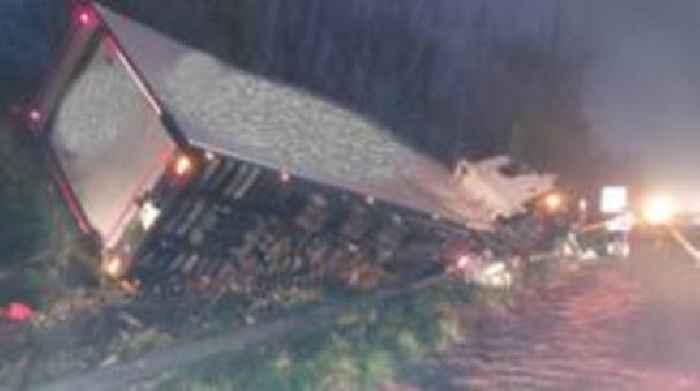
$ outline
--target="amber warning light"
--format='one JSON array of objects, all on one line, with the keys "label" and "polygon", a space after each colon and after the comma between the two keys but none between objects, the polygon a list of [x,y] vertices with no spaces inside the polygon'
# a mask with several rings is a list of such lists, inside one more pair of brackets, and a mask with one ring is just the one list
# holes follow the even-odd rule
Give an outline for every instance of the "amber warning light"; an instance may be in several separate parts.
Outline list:
[{"label": "amber warning light", "polygon": [[547,208],[550,212],[556,212],[560,210],[563,206],[564,201],[562,194],[558,193],[552,193],[548,194],[544,201]]},{"label": "amber warning light", "polygon": [[125,268],[126,264],[121,256],[114,255],[107,258],[103,261],[102,267],[102,271],[108,276],[115,279],[122,277],[125,272]]},{"label": "amber warning light", "polygon": [[174,164],[174,173],[178,176],[182,177],[188,175],[192,172],[193,168],[193,161],[189,156],[182,154],[177,157]]}]

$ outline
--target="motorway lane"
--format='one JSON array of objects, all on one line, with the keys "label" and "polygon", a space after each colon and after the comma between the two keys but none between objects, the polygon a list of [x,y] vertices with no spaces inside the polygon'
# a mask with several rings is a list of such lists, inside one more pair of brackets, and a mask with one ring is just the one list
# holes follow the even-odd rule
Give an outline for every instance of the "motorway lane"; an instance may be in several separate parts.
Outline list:
[{"label": "motorway lane", "polygon": [[506,390],[700,390],[700,271],[692,267],[691,262],[677,247],[656,248],[647,242],[635,247],[633,258],[625,262],[613,262],[584,267],[577,271],[564,273],[561,279],[543,289],[527,293],[516,311],[485,316],[472,338],[443,354],[433,363],[440,374],[433,389]]}]

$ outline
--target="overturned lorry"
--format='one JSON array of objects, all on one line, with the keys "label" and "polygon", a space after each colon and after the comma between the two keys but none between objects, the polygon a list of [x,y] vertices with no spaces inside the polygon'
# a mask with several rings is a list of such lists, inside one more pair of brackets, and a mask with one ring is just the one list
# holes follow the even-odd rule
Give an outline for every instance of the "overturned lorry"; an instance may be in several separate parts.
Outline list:
[{"label": "overturned lorry", "polygon": [[115,278],[129,280],[154,292],[170,294],[222,284],[244,292],[265,291],[272,284],[298,284],[337,281],[349,286],[374,286],[384,279],[438,271],[458,259],[467,269],[463,251],[508,256],[529,251],[542,239],[532,226],[522,226],[522,216],[528,216],[527,203],[552,189],[554,176],[516,171],[508,158],[499,157],[477,162],[463,161],[453,171],[397,141],[379,125],[311,94],[238,70],[105,7],[88,2],[71,2],[72,24],[56,66],[24,114],[26,127],[41,142],[58,188],[81,229],[93,237],[102,255],[104,272]]}]

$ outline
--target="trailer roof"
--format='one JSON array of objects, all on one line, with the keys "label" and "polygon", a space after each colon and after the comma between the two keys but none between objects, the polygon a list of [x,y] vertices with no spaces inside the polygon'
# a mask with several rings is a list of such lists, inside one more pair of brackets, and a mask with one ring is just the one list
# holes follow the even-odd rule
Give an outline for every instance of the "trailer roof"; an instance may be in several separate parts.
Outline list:
[{"label": "trailer roof", "polygon": [[486,216],[477,200],[451,180],[451,172],[444,166],[393,138],[389,130],[359,114],[304,91],[244,71],[231,64],[220,61],[213,55],[181,43],[143,24],[100,5],[95,6],[125,52],[168,113],[172,114],[181,133],[194,145],[309,179],[333,185],[475,226],[484,226],[490,222],[492,216]]}]

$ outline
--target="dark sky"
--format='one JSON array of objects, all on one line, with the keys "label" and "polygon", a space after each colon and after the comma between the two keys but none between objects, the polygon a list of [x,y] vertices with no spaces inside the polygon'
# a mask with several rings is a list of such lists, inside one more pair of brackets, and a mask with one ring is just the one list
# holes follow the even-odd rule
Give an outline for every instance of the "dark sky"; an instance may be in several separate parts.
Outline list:
[{"label": "dark sky", "polygon": [[[700,41],[699,6],[697,1],[619,0],[595,7],[593,26],[594,43],[600,51],[599,63],[591,75],[590,110],[597,129],[604,139],[611,142],[615,149],[629,145],[629,151],[655,156],[659,153],[673,155],[671,160],[681,160],[697,154],[695,150],[700,144],[699,118],[700,88]],[[614,7],[610,3],[620,3]]]},{"label": "dark sky", "polygon": [[[640,167],[645,167],[645,175],[662,190],[675,191],[688,203],[700,208],[700,0],[585,0],[581,1],[561,1],[580,31],[588,37],[597,57],[595,67],[591,70],[587,106],[597,139],[606,149],[620,156],[626,155],[640,162]],[[557,0],[538,0],[529,10],[531,16],[546,14],[556,7]]]},{"label": "dark sky", "polygon": [[683,190],[680,196],[692,202],[691,198],[700,198],[700,3],[696,0],[594,0],[590,2],[591,35],[595,49],[600,50],[599,62],[591,74],[588,109],[599,139],[613,152],[630,154],[646,163],[649,177],[658,182],[660,187],[669,186],[671,191]]},{"label": "dark sky", "polygon": [[589,115],[598,143],[617,156],[631,158],[644,168],[646,175],[661,187],[684,188],[695,188],[700,199],[700,1],[696,0],[505,0],[488,3],[509,18],[513,13],[518,14],[521,25],[534,28],[551,20],[555,9],[562,7],[575,32],[582,35],[595,52],[595,66],[591,69],[586,102]]}]

